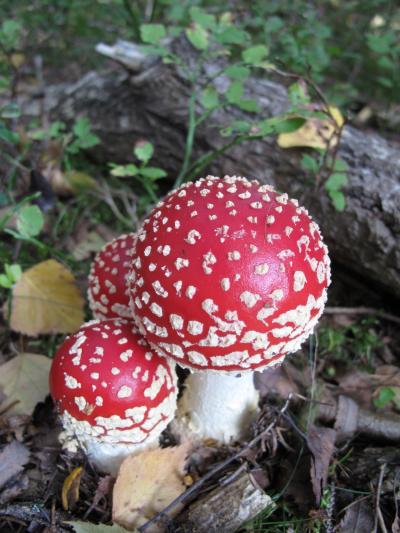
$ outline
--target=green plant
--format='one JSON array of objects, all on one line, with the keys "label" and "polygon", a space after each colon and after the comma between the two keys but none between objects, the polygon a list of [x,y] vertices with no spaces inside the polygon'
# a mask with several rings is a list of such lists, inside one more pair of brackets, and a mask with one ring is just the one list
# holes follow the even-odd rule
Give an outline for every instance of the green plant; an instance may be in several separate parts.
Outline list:
[{"label": "green plant", "polygon": [[133,152],[139,162],[139,166],[133,163],[122,165],[110,164],[112,175],[118,177],[134,177],[144,188],[148,194],[151,201],[158,202],[156,181],[166,176],[168,174],[162,169],[157,167],[147,166],[152,157],[154,152],[154,147],[150,142],[144,141],[139,141],[135,146]]},{"label": "green plant", "polygon": [[4,288],[8,289],[12,288],[15,283],[19,280],[22,274],[22,270],[20,264],[10,264],[12,265],[6,263],[4,266],[4,273],[0,274],[0,286]]}]

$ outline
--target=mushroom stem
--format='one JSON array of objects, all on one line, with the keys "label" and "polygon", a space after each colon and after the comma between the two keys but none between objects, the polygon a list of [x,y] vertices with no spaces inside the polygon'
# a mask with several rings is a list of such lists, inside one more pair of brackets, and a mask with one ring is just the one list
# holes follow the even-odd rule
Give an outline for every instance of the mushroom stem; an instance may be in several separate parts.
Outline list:
[{"label": "mushroom stem", "polygon": [[226,374],[214,372],[197,372],[189,375],[185,383],[185,389],[178,406],[178,417],[180,421],[192,434],[201,439],[212,438],[225,443],[241,439],[249,429],[250,424],[257,414],[257,407],[259,396],[254,386],[253,373],[249,372],[239,375]]}]

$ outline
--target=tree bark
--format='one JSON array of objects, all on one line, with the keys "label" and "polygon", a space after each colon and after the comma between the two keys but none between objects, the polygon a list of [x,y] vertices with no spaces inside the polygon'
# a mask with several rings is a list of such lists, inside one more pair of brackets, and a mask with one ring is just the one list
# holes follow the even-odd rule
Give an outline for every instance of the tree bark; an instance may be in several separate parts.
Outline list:
[{"label": "tree bark", "polygon": [[[206,171],[214,175],[236,174],[270,183],[300,200],[317,220],[334,259],[351,272],[400,298],[400,142],[387,140],[375,133],[346,126],[343,133],[339,155],[349,165],[349,184],[344,188],[347,204],[345,212],[336,212],[323,188],[318,190],[302,172],[299,162],[305,149],[280,149],[273,137],[236,146],[212,163]],[[47,91],[47,106],[51,112],[52,117],[69,121],[80,115],[88,116],[102,143],[92,151],[94,159],[101,162],[125,162],[131,159],[133,144],[139,139],[149,139],[155,146],[155,164],[165,168],[171,178],[176,176],[182,162],[186,132],[189,85],[183,74],[174,67],[159,62],[145,61],[131,70],[115,68],[109,73],[89,73],[76,84]],[[246,97],[257,99],[265,118],[281,113],[288,108],[287,92],[284,86],[269,79],[251,78],[246,84]],[[211,120],[200,127],[196,135],[194,155],[198,156],[223,144],[226,140],[222,139],[215,125],[226,125],[234,118],[244,118],[246,113],[231,108],[216,111]],[[180,53],[185,55],[187,62],[195,61],[195,54],[186,43],[180,42]],[[217,90],[223,94],[229,82],[223,75],[213,80]],[[222,66],[211,62],[205,66],[206,76],[214,73]]]}]

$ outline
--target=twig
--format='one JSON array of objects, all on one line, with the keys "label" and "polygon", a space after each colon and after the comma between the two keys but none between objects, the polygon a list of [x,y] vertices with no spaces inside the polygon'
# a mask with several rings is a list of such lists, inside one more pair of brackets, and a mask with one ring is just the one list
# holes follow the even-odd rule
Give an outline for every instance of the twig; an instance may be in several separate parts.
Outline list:
[{"label": "twig", "polygon": [[375,512],[375,519],[373,533],[377,533],[378,527],[378,520],[383,533],[387,533],[387,530],[385,526],[380,507],[380,498],[382,490],[382,485],[385,471],[386,467],[386,463],[383,463],[380,468],[380,472],[377,489],[375,507],[376,507]]},{"label": "twig", "polygon": [[279,418],[285,413],[289,406],[292,396],[290,393],[283,407],[282,407],[274,421],[269,424],[268,427],[249,442],[240,450],[236,453],[220,463],[213,468],[206,474],[183,493],[175,499],[166,507],[143,525],[138,527],[138,531],[142,533],[148,529],[153,524],[158,521],[161,517],[165,516],[180,503],[185,501],[203,485],[216,474],[225,469],[229,464],[243,456],[247,450],[251,448],[260,442],[273,428],[277,423]]},{"label": "twig", "polygon": [[326,307],[324,311],[327,314],[334,315],[343,314],[352,315],[350,314],[369,315],[375,315],[380,318],[399,324],[400,324],[400,317],[380,310],[375,308],[369,307],[359,306],[361,307]]}]

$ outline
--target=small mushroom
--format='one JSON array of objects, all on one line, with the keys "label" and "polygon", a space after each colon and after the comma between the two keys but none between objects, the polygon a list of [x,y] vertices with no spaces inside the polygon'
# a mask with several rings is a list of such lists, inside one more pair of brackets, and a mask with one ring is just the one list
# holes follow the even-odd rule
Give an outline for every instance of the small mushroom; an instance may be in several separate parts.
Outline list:
[{"label": "small mushroom", "polygon": [[115,318],[119,317],[124,318],[131,318],[131,314],[129,306],[129,291],[127,285],[127,277],[130,271],[132,256],[132,251],[136,237],[136,233],[132,233],[122,235],[108,243],[97,253],[92,263],[88,280],[89,284],[88,289],[88,299],[94,318],[98,319]]},{"label": "small mushroom", "polygon": [[68,337],[60,347],[53,361],[50,376],[50,392],[61,416],[64,442],[72,449],[78,445],[86,450],[89,457],[100,470],[115,474],[124,457],[148,447],[156,447],[161,433],[172,419],[176,410],[177,380],[173,363],[155,354],[136,330],[134,323],[123,319],[111,319],[103,321],[94,321],[84,324],[77,333]]},{"label": "small mushroom", "polygon": [[168,195],[153,211],[143,224],[135,244],[130,281],[132,311],[140,331],[157,352],[194,372],[188,379],[180,407],[181,414],[185,416],[191,429],[201,437],[210,437],[227,442],[242,435],[256,409],[258,396],[254,387],[252,372],[282,363],[285,355],[297,351],[313,330],[323,311],[330,279],[330,261],[318,227],[304,207],[299,207],[298,202],[266,185],[243,178],[226,176],[225,178],[210,177],[186,184]]}]

